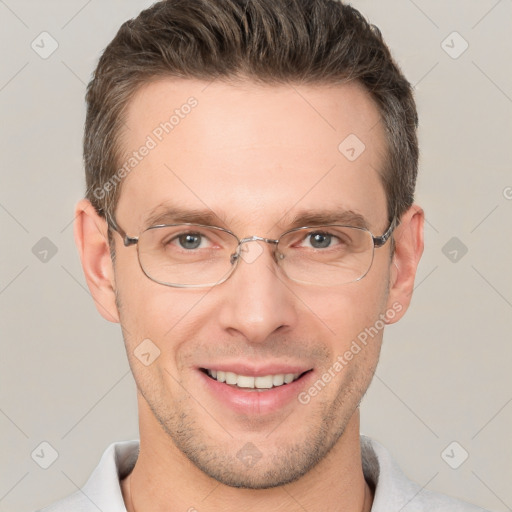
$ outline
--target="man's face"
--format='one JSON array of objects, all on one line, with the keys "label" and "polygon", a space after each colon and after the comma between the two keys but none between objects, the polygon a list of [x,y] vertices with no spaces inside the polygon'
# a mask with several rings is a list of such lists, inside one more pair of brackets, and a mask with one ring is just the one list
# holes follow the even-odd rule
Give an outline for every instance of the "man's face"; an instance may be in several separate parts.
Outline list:
[{"label": "man's face", "polygon": [[[337,286],[302,284],[289,280],[273,258],[271,245],[250,241],[246,247],[256,256],[241,261],[233,275],[217,287],[188,289],[163,286],[147,278],[139,266],[136,247],[125,248],[116,234],[115,284],[120,317],[130,364],[139,390],[141,432],[158,432],[207,474],[228,485],[256,488],[280,485],[302,476],[325,456],[344,432],[371,380],[380,352],[382,329],[373,330],[365,346],[340,368],[334,364],[348,351],[360,333],[376,324],[389,307],[390,243],[376,250],[372,268],[362,280]],[[291,227],[295,215],[349,211],[363,216],[374,235],[381,235],[388,227],[385,193],[378,174],[385,161],[385,137],[376,106],[357,84],[329,87],[232,85],[181,80],[163,80],[144,87],[129,104],[122,144],[128,155],[146,143],[149,134],[157,143],[124,180],[116,215],[117,223],[131,236],[137,236],[150,225],[148,218],[171,209],[213,211],[217,225],[228,228],[240,238],[256,235],[274,239]],[[260,391],[215,381],[206,370],[231,372],[249,377],[286,374],[301,374],[296,381]],[[197,103],[159,142],[154,130],[193,95]],[[147,366],[133,352],[146,339],[151,352],[160,355]],[[351,145],[337,148],[352,133],[366,146]],[[308,391],[319,379],[324,383],[313,396]],[[181,220],[171,216],[158,217],[170,223]],[[331,380],[321,377],[331,369]]]}]

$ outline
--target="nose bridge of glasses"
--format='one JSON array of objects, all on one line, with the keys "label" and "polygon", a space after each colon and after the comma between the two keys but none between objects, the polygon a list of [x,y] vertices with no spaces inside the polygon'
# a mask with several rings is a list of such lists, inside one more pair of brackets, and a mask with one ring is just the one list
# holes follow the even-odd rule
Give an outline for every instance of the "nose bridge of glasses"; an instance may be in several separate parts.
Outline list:
[{"label": "nose bridge of glasses", "polygon": [[239,245],[252,241],[260,241],[271,244],[277,244],[279,240],[273,239],[271,239],[263,237],[256,236],[252,236],[250,237],[246,237],[239,240]]},{"label": "nose bridge of glasses", "polygon": [[263,252],[263,248],[260,245],[259,249],[254,248],[251,250],[247,248],[244,252],[243,246],[249,242],[262,242],[270,244],[274,244],[274,253],[277,246],[279,240],[256,236],[252,236],[250,237],[245,237],[239,240],[237,249],[235,253],[231,255],[231,262],[232,264],[241,257],[243,259],[248,263],[252,263]]},{"label": "nose bridge of glasses", "polygon": [[[275,239],[271,239],[263,237],[257,236],[247,237],[243,238],[239,241],[237,254],[240,254],[243,250],[243,244],[247,244],[249,242],[262,242],[274,245],[273,252],[274,254],[276,248],[279,241]],[[263,251],[260,245],[258,250],[252,249],[253,257],[247,255],[244,259],[248,261],[248,262],[252,262],[254,258],[260,255]],[[248,248],[246,252],[251,252]]]}]

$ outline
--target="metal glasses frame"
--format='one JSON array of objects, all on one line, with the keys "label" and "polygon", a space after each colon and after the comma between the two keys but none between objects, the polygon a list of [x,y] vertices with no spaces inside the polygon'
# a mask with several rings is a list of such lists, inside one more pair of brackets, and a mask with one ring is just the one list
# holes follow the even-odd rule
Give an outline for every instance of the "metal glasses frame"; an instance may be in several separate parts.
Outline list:
[{"label": "metal glasses frame", "polygon": [[[271,244],[274,244],[274,254],[280,240],[286,235],[290,233],[305,229],[312,229],[333,226],[352,228],[368,232],[372,238],[374,249],[382,247],[389,239],[399,223],[396,217],[394,217],[385,233],[380,236],[375,236],[369,229],[361,227],[346,225],[339,225],[333,224],[317,226],[304,226],[291,229],[284,232],[276,239],[257,236],[245,237],[241,239],[234,233],[227,229],[217,226],[192,223],[161,224],[148,227],[142,233],[152,229],[162,228],[176,226],[194,226],[222,231],[227,233],[234,237],[238,242],[236,250],[231,256],[232,269],[220,280],[214,283],[197,285],[179,284],[173,284],[157,280],[148,274],[141,263],[139,251],[137,250],[139,265],[144,274],[151,280],[159,284],[166,286],[181,288],[197,288],[215,286],[224,282],[234,273],[240,259],[241,248],[243,244],[253,241],[259,241]],[[127,235],[125,231],[120,228],[115,220],[107,216],[106,220],[109,227],[120,235],[126,248],[138,244],[140,236],[134,237]],[[366,276],[372,265],[374,256],[367,271],[359,278],[352,282],[357,282]]]}]

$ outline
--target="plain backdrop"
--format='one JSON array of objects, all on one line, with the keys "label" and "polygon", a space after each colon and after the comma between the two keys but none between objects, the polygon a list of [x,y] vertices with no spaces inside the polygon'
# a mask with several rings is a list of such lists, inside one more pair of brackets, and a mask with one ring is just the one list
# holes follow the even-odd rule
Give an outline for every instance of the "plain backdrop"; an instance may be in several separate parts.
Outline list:
[{"label": "plain backdrop", "polygon": [[[396,59],[415,88],[420,116],[421,167],[416,199],[426,210],[426,250],[419,268],[412,308],[400,323],[386,330],[380,364],[370,390],[362,402],[362,432],[375,438],[390,450],[406,474],[426,488],[447,493],[496,511],[512,510],[512,376],[512,280],[511,261],[512,179],[511,164],[512,128],[512,2],[508,0],[360,0],[351,2],[381,29]],[[85,111],[83,94],[100,54],[122,23],[152,3],[144,0],[1,0],[0,5],[0,72],[1,144],[0,231],[1,238],[0,303],[1,316],[0,397],[0,512],[30,512],[76,490],[82,486],[110,442],[138,437],[135,390],[118,325],[109,324],[98,315],[86,286],[72,236],[73,207],[84,191],[81,141]]]}]

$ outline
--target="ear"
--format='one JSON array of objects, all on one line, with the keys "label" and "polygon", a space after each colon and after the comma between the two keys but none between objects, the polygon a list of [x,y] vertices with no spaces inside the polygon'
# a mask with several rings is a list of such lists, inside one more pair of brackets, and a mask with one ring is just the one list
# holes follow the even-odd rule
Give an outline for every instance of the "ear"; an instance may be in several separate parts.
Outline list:
[{"label": "ear", "polygon": [[424,244],[423,232],[424,222],[424,212],[418,205],[414,204],[402,215],[400,224],[396,229],[394,233],[395,251],[391,265],[390,274],[389,294],[387,307],[392,309],[397,313],[394,317],[387,320],[389,324],[396,322],[404,315],[410,303],[414,286],[414,282],[417,268],[423,252]]},{"label": "ear", "polygon": [[76,206],[75,211],[74,234],[84,273],[89,289],[99,312],[106,320],[113,322],[119,322],[119,316],[115,299],[115,288],[114,271],[109,249],[107,224],[104,218],[100,217],[90,202],[83,198]]}]

